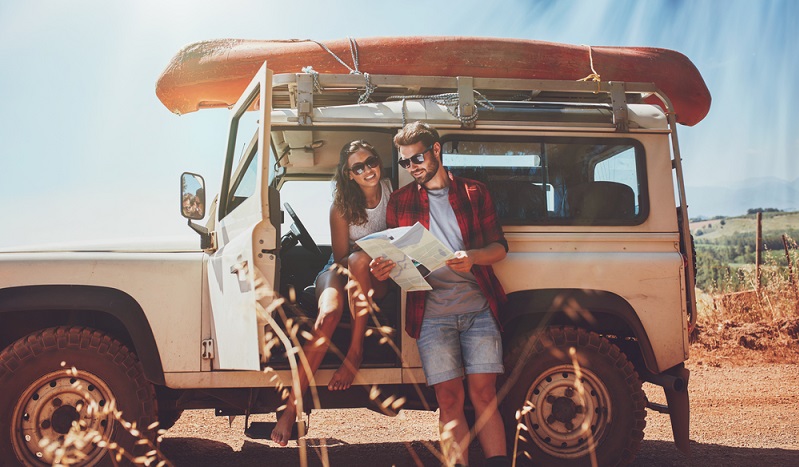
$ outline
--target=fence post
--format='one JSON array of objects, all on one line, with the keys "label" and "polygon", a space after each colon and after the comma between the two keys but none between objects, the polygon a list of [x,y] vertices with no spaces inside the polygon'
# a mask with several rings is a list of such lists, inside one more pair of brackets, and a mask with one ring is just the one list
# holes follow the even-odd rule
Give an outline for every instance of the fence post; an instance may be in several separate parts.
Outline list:
[{"label": "fence post", "polygon": [[756,215],[756,290],[760,291],[761,285],[761,267],[762,231],[762,212],[757,212]]},{"label": "fence post", "polygon": [[782,239],[787,262],[789,282],[791,286],[795,300],[795,306],[799,312],[799,289],[797,289],[792,266],[792,259],[789,251],[789,247],[786,234],[782,234]]}]

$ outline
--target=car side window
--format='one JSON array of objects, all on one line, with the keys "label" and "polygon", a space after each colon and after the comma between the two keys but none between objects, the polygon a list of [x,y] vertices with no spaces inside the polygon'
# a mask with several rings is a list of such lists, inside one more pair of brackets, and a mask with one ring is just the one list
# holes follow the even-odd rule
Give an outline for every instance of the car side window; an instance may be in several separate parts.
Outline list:
[{"label": "car side window", "polygon": [[619,139],[557,138],[504,139],[500,138],[474,139],[470,136],[455,140],[450,137],[443,142],[443,163],[456,175],[477,180],[486,184],[492,195],[500,222],[505,225],[620,225],[639,224],[645,219],[647,199],[645,189],[644,152],[642,146],[633,140]]},{"label": "car side window", "polygon": [[257,153],[257,135],[255,135],[243,154],[238,166],[231,176],[230,191],[226,212],[230,213],[244,201],[256,192],[257,158],[255,157]]},{"label": "car side window", "polygon": [[638,174],[635,153],[635,149],[631,147],[595,164],[593,181],[598,182],[611,182],[627,186],[632,191],[635,204],[634,209],[635,215],[640,211]]},{"label": "car side window", "polygon": [[244,161],[244,165],[231,186],[231,194],[228,198],[229,202],[227,212],[230,213],[244,201],[255,193],[256,185],[256,173],[257,167],[254,151],[251,156]]}]

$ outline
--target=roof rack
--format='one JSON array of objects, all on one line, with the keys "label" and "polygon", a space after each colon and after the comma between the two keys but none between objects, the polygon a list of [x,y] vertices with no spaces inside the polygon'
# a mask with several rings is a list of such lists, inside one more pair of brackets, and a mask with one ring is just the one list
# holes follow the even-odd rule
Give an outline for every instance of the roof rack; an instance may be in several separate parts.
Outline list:
[{"label": "roof rack", "polygon": [[618,131],[627,131],[627,104],[640,102],[652,94],[659,99],[668,113],[673,112],[670,101],[653,83],[607,82],[458,77],[395,75],[291,73],[274,75],[273,80],[273,109],[288,108],[296,109],[300,126],[312,124],[313,108],[320,107],[348,105],[360,103],[366,95],[371,102],[418,98],[451,94],[456,95],[457,115],[464,127],[474,126],[474,119],[469,120],[476,112],[475,90],[489,101],[515,101],[556,102],[563,105],[610,104],[613,114],[613,122]]}]

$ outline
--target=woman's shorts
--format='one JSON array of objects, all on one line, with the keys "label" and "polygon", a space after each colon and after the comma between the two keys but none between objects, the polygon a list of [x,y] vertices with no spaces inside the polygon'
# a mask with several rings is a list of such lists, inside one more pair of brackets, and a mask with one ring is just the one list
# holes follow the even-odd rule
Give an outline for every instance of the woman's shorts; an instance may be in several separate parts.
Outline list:
[{"label": "woman's shorts", "polygon": [[428,386],[433,385],[470,374],[503,373],[501,334],[490,309],[479,312],[460,314],[440,317],[424,318],[417,343]]},{"label": "woman's shorts", "polygon": [[334,259],[333,254],[331,254],[328,262],[327,263],[320,271],[317,275],[314,281],[314,286],[319,280],[320,276],[329,270],[331,266],[335,263]]}]

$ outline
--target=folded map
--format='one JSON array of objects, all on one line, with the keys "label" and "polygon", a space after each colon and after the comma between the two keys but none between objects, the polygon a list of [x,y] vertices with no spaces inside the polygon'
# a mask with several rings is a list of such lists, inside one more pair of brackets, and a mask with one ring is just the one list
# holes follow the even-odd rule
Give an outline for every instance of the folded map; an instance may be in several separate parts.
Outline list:
[{"label": "folded map", "polygon": [[[356,241],[357,245],[373,258],[381,257],[392,260],[396,264],[389,276],[405,291],[431,290],[431,287],[424,278],[426,274],[444,266],[446,261],[454,257],[454,253],[428,230],[418,222],[412,226],[389,229],[368,235]],[[419,264],[426,269],[424,275],[419,269]]]}]

